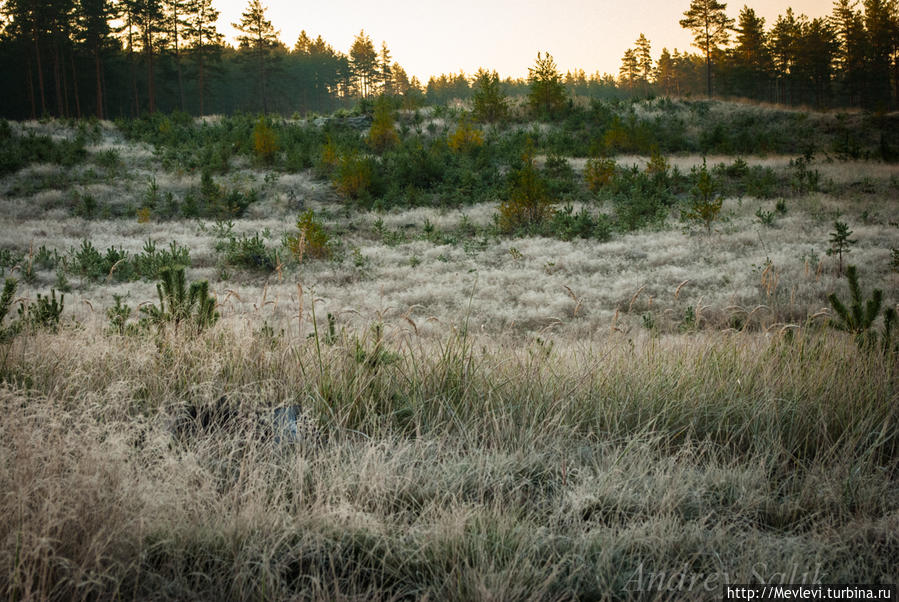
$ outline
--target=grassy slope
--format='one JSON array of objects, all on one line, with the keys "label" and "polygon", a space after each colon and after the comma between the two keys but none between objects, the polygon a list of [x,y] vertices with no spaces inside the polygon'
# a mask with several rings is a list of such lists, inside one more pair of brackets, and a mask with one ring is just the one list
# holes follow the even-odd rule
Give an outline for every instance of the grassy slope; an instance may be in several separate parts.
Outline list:
[{"label": "grassy slope", "polygon": [[[643,579],[652,597],[671,595],[654,580],[662,573],[715,582],[714,598],[726,576],[732,582],[783,579],[782,572],[815,573],[825,582],[894,581],[899,544],[896,359],[862,353],[841,336],[766,337],[752,334],[703,334],[632,340],[614,336],[603,345],[509,346],[487,338],[382,343],[389,360],[358,363],[360,345],[371,358],[376,340],[345,335],[318,354],[315,341],[270,340],[222,323],[195,341],[169,334],[155,341],[111,338],[91,328],[17,338],[4,361],[2,448],[0,527],[6,593],[15,596],[130,596],[280,598],[296,593],[313,598],[417,596],[443,599],[622,598]],[[238,427],[174,442],[168,426],[185,404],[208,405],[223,394],[246,412],[290,402],[303,403],[321,424],[322,439],[283,449]]]},{"label": "grassy slope", "polygon": [[[862,352],[844,335],[809,327],[788,335],[826,305],[825,293],[844,290],[824,252],[833,219],[847,220],[859,241],[849,258],[861,266],[865,291],[879,285],[894,305],[899,281],[889,267],[889,247],[896,244],[895,166],[862,162],[816,164],[829,191],[793,198],[773,229],[759,225],[756,208],[773,209],[773,200],[726,199],[727,219],[712,236],[684,232],[671,219],[661,231],[616,235],[607,243],[529,238],[487,240],[484,246],[433,244],[423,234],[425,218],[447,234],[456,231],[464,212],[416,209],[379,215],[339,210],[327,188],[299,173],[265,183],[264,172],[239,164],[222,182],[261,189],[261,200],[235,228],[242,233],[271,229],[275,241],[292,228],[299,202],[320,210],[348,248],[359,247],[363,264],[315,262],[281,280],[238,273],[221,282],[211,235],[189,221],[140,224],[124,219],[86,221],[69,215],[71,189],[92,193],[102,205],[137,205],[150,177],[176,195],[198,184],[198,176],[161,170],[146,147],[126,143],[110,128],[92,152],[116,148],[123,163],[113,171],[35,165],[0,181],[0,246],[69,248],[88,235],[98,247],[117,245],[136,253],[147,237],[188,245],[195,262],[190,278],[211,278],[224,320],[199,338],[109,336],[103,311],[115,293],[129,293],[131,305],[155,299],[153,284],[76,285],[66,297],[66,314],[82,322],[59,333],[24,334],[0,349],[0,492],[0,583],[8,597],[327,598],[429,597],[435,599],[612,598],[671,597],[665,589],[696,580],[691,595],[718,598],[722,581],[812,579],[828,582],[898,581],[899,531],[897,358]],[[240,428],[173,442],[169,426],[184,407],[210,404],[224,395],[244,412],[297,402],[307,407],[322,427],[322,440],[284,450]],[[337,316],[338,340],[317,346],[311,319],[313,302],[321,330],[328,311]],[[464,209],[473,224],[490,224],[494,204]],[[39,272],[26,297],[53,285],[55,274]],[[788,157],[747,158],[747,162],[787,169]],[[388,241],[373,225],[378,218],[407,242]],[[671,162],[685,169],[700,157],[677,156]],[[684,319],[691,307],[702,331]],[[457,335],[468,322],[471,337]]]}]

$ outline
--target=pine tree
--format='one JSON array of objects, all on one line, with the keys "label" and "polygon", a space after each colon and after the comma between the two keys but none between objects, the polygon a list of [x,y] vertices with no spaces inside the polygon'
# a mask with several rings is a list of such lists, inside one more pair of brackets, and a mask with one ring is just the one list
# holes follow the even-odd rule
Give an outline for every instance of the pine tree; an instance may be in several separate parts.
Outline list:
[{"label": "pine tree", "polygon": [[674,64],[672,56],[667,48],[663,48],[658,61],[654,75],[655,81],[659,85],[666,96],[670,96],[676,92],[676,75],[674,69]]},{"label": "pine tree", "polygon": [[639,65],[636,53],[634,49],[628,48],[624,54],[619,72],[618,86],[630,90],[634,88],[638,77],[639,69]]},{"label": "pine tree", "polygon": [[[801,23],[800,36],[796,43],[795,69],[800,89],[800,102],[809,102],[812,97],[816,106],[823,108],[831,93],[830,87],[833,76],[833,67],[839,48],[835,30],[825,19],[818,18]],[[889,86],[887,81],[886,94],[889,97]]]},{"label": "pine tree", "polygon": [[103,79],[103,58],[112,43],[110,21],[117,16],[115,9],[109,0],[80,0],[78,10],[78,22],[80,34],[80,39],[92,56],[94,68],[96,103],[96,116],[100,119],[104,119],[104,106],[105,101]]},{"label": "pine tree", "polygon": [[404,95],[408,90],[410,86],[410,82],[407,74],[405,70],[398,62],[394,62],[391,68],[391,72],[393,83],[394,93]]},{"label": "pine tree", "polygon": [[538,53],[535,66],[529,69],[528,83],[530,87],[528,102],[534,112],[545,118],[551,118],[560,112],[566,104],[567,96],[561,76],[551,55],[547,53],[545,57]]},{"label": "pine tree", "polygon": [[764,90],[767,76],[771,68],[771,60],[764,29],[765,18],[758,17],[753,9],[744,6],[740,13],[736,31],[736,45],[731,53],[731,57],[736,73],[737,89],[742,95],[759,97]]},{"label": "pine tree", "polygon": [[501,92],[499,76],[495,70],[491,72],[481,69],[476,74],[473,86],[474,90],[472,111],[477,119],[490,123],[501,120],[506,114],[508,109],[505,95]]},{"label": "pine tree", "polygon": [[140,113],[140,104],[138,95],[136,70],[135,49],[138,37],[137,20],[137,0],[120,0],[118,5],[122,24],[115,31],[122,36],[122,41],[127,51],[131,92],[131,101],[130,110],[133,117],[137,117]]},{"label": "pine tree", "polygon": [[830,234],[830,247],[826,252],[828,256],[838,255],[838,275],[842,277],[843,255],[850,253],[850,247],[855,244],[857,240],[848,238],[854,233],[848,228],[848,224],[837,220],[834,223],[834,230]]},{"label": "pine tree", "polygon": [[362,98],[368,98],[373,92],[378,73],[378,56],[371,40],[362,29],[355,38],[349,53],[352,72],[356,80],[357,90]]},{"label": "pine tree", "polygon": [[864,86],[867,36],[862,15],[857,8],[858,0],[837,0],[834,4],[834,8],[831,20],[839,46],[837,57],[837,62],[843,91],[849,104],[856,104],[860,102]]},{"label": "pine tree", "polygon": [[883,303],[883,292],[879,289],[873,289],[870,299],[864,299],[858,279],[857,268],[851,264],[847,269],[847,276],[850,292],[850,304],[848,308],[834,293],[827,295],[837,317],[829,322],[832,327],[854,334],[860,348],[873,348],[879,337],[884,352],[890,352],[892,328],[897,319],[896,309],[890,307],[883,310],[883,327],[880,335],[872,328],[881,311]]},{"label": "pine tree", "polygon": [[726,4],[713,0],[691,0],[690,8],[684,13],[685,18],[679,21],[681,26],[692,31],[694,35],[694,45],[704,53],[706,62],[707,93],[710,98],[712,95],[712,57],[718,50],[720,46],[727,44],[729,37],[729,30],[733,25],[733,19],[728,18],[725,12]]},{"label": "pine tree", "polygon": [[865,26],[867,30],[869,43],[867,64],[868,68],[867,76],[869,97],[866,103],[869,107],[885,110],[891,105],[891,72],[899,44],[899,19],[895,0],[863,0]]},{"label": "pine tree", "polygon": [[171,45],[174,51],[174,55],[176,66],[179,100],[179,106],[181,111],[185,111],[185,102],[181,54],[181,42],[185,37],[185,31],[187,24],[185,20],[185,14],[188,9],[187,4],[188,0],[165,0],[166,18]]},{"label": "pine tree", "polygon": [[394,95],[394,84],[392,74],[391,57],[390,52],[385,42],[382,42],[381,51],[379,57],[379,75],[382,87],[382,93],[389,96]]},{"label": "pine tree", "polygon": [[770,45],[775,77],[778,81],[778,102],[793,102],[795,94],[795,86],[794,69],[796,61],[798,43],[801,36],[801,22],[795,16],[791,8],[787,8],[785,15],[779,16],[770,33]]},{"label": "pine tree", "polygon": [[32,0],[9,0],[0,6],[0,12],[11,22],[4,27],[6,33],[19,43],[25,60],[26,85],[28,89],[32,118],[38,117],[37,104],[33,91],[32,71],[36,72],[40,104],[40,116],[48,115],[46,88],[45,90],[41,29],[38,24],[37,3]]},{"label": "pine tree", "polygon": [[214,8],[211,0],[188,0],[186,7],[184,36],[197,70],[197,92],[199,103],[199,115],[205,115],[206,76],[208,63],[219,56],[224,38],[223,34],[217,32],[216,23],[220,12]]},{"label": "pine tree", "polygon": [[261,95],[262,109],[265,114],[269,111],[269,75],[274,61],[272,51],[279,44],[278,35],[271,22],[267,20],[265,14],[266,8],[261,5],[260,0],[249,0],[246,10],[242,13],[240,22],[231,25],[242,33],[237,38],[241,50],[249,52],[252,68],[255,72],[259,84],[258,89]]},{"label": "pine tree", "polygon": [[706,228],[707,234],[711,234],[711,226],[718,218],[724,200],[717,192],[717,185],[712,173],[707,169],[705,157],[700,170],[694,167],[691,171],[691,177],[695,183],[691,191],[691,204],[689,210],[684,213],[684,217],[689,220],[703,224]]},{"label": "pine tree", "polygon": [[308,36],[307,32],[304,30],[302,30],[299,35],[293,49],[293,52],[306,55],[310,54],[313,42]]},{"label": "pine tree", "polygon": [[155,76],[156,58],[169,45],[165,35],[166,30],[164,8],[162,0],[134,0],[134,14],[135,22],[140,34],[140,41],[147,71],[147,88],[148,110],[151,114],[156,111],[156,80]]},{"label": "pine tree", "polygon": [[651,55],[651,48],[650,41],[641,33],[635,43],[635,47],[634,52],[638,69],[638,76],[644,86],[648,86],[652,78],[652,67],[653,63]]},{"label": "pine tree", "polygon": [[[77,78],[74,60],[73,47],[75,12],[74,0],[52,0],[41,2],[34,0],[9,0],[0,4],[0,13],[7,15],[13,21],[6,29],[16,37],[22,50],[29,46],[33,49],[33,54],[24,51],[26,84],[31,83],[31,58],[34,58],[41,103],[41,114],[52,113],[48,108],[51,98],[56,103],[55,114],[62,117],[71,115],[67,69],[71,66],[71,77],[75,103],[78,109]],[[45,77],[47,70],[52,76],[48,83]],[[36,102],[32,101],[32,112],[36,113]],[[53,86],[51,97],[49,87],[50,81]]]}]

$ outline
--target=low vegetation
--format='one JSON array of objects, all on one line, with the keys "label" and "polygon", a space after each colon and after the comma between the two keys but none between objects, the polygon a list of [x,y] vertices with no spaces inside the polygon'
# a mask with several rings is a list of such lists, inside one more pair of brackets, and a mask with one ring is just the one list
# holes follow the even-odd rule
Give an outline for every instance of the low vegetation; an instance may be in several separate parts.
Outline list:
[{"label": "low vegetation", "polygon": [[[6,282],[0,301],[0,457],[0,538],[0,591],[10,598],[302,599],[661,599],[719,596],[724,581],[896,582],[899,450],[896,320],[896,165],[839,158],[828,114],[804,116],[740,104],[665,99],[556,105],[547,79],[549,122],[535,123],[529,109],[495,95],[493,77],[485,75],[483,96],[471,107],[407,108],[390,100],[310,120],[240,115],[200,121],[178,113],[85,127],[56,122],[8,124],[16,145],[34,135],[84,145],[73,160],[37,154],[0,176],[0,273]],[[271,433],[271,416],[300,416],[294,431]],[[739,130],[746,114],[756,115],[757,136]]]}]

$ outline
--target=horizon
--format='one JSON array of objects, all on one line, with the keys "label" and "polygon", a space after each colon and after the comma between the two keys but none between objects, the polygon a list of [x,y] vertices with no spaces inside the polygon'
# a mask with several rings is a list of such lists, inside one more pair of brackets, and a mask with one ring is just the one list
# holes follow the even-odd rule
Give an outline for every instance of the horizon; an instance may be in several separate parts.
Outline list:
[{"label": "horizon", "polygon": [[[584,0],[562,0],[562,5],[546,16],[534,2],[514,3],[510,0],[501,0],[484,5],[468,0],[454,6],[452,11],[428,1],[396,0],[388,5],[360,5],[344,0],[336,0],[328,5],[301,12],[293,2],[262,2],[281,42],[291,50],[302,29],[313,39],[319,35],[337,51],[347,53],[355,37],[362,29],[371,38],[377,51],[385,41],[394,62],[398,62],[411,78],[415,75],[424,86],[431,76],[463,72],[470,77],[480,68],[497,71],[502,78],[525,79],[538,53],[551,53],[561,73],[582,69],[589,75],[595,73],[617,75],[623,54],[642,33],[651,41],[653,61],[657,60],[663,48],[696,53],[691,34],[678,23],[689,6],[689,0],[679,3],[651,0],[636,7],[614,2],[589,3]],[[751,3],[728,4],[726,13],[735,20],[745,4],[765,19],[766,31],[790,5],[795,13],[814,18],[828,15],[832,7],[815,0],[804,0],[787,5],[774,0],[761,0]],[[236,46],[236,31],[231,24],[237,22],[247,5],[247,0],[217,0],[214,5],[220,12],[218,27],[229,44]],[[439,28],[417,27],[409,24],[430,22],[435,14],[442,14]],[[480,13],[483,17],[474,23],[465,16]],[[509,35],[497,35],[504,29]]]}]

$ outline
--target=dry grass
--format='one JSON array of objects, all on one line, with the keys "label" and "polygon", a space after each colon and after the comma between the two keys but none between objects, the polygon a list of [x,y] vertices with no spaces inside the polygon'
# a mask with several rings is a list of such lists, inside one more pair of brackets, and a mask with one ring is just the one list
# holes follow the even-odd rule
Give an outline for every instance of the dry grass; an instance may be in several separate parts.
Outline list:
[{"label": "dry grass", "polygon": [[[332,193],[308,174],[284,174],[266,184],[264,173],[246,166],[221,179],[228,186],[259,189],[260,199],[234,227],[238,235],[270,230],[273,244],[292,231],[299,208],[313,208],[348,249],[357,248],[365,263],[361,269],[350,258],[340,264],[321,260],[267,279],[233,272],[231,280],[221,281],[212,235],[194,221],[138,223],[134,220],[84,220],[68,215],[71,191],[55,166],[34,166],[0,181],[0,245],[26,250],[44,245],[64,252],[88,238],[101,250],[114,245],[135,254],[149,237],[165,246],[171,239],[191,249],[193,279],[208,278],[219,299],[229,298],[224,311],[236,316],[258,308],[264,291],[277,305],[265,319],[286,324],[299,310],[296,284],[322,299],[322,314],[332,313],[343,323],[360,327],[374,320],[412,318],[424,334],[440,336],[446,324],[462,321],[468,311],[479,330],[524,337],[548,329],[560,337],[594,338],[612,325],[627,331],[641,328],[647,313],[662,331],[677,332],[691,307],[710,326],[764,329],[802,323],[827,305],[826,294],[843,289],[835,274],[835,260],[825,255],[833,219],[847,220],[859,241],[848,260],[861,266],[865,285],[883,288],[890,304],[898,302],[899,281],[889,267],[889,248],[896,246],[896,230],[891,217],[899,211],[895,198],[851,191],[851,183],[877,183],[881,190],[896,173],[896,166],[859,162],[815,164],[824,179],[847,183],[846,196],[816,193],[788,200],[788,214],[778,219],[774,228],[763,228],[755,216],[756,209],[773,210],[773,201],[726,198],[722,213],[727,221],[717,226],[712,237],[683,233],[674,216],[661,230],[617,235],[609,242],[486,238],[484,246],[440,245],[422,239],[426,220],[442,232],[456,230],[464,219],[479,228],[491,225],[497,204],[489,203],[452,211],[420,208],[379,213],[336,211]],[[104,125],[101,140],[90,152],[116,147],[123,165],[112,182],[99,181],[81,187],[101,204],[137,204],[152,176],[161,190],[179,195],[196,184],[199,176],[167,172],[150,160],[145,147],[125,143],[112,127]],[[155,292],[151,282],[92,288],[75,281],[70,306],[80,320],[89,318],[88,303],[98,311],[112,304],[112,294],[129,294],[132,304],[154,300]],[[8,193],[21,183],[37,178],[59,179],[59,186],[20,196]],[[378,218],[386,229],[403,232],[408,241],[389,246],[372,228]],[[35,286],[20,289],[29,297],[54,285],[55,272],[39,273]],[[747,162],[785,169],[789,157],[747,158]],[[775,289],[763,286],[760,276],[768,260],[777,276]],[[697,155],[670,158],[684,169],[701,160]],[[41,131],[57,131],[60,125],[25,124]],[[676,298],[673,292],[684,279],[690,281]],[[621,157],[623,163],[640,162],[640,157]],[[634,304],[630,301],[637,290],[643,291]]]},{"label": "dry grass", "polygon": [[[92,327],[22,336],[3,350],[0,528],[3,591],[9,598],[237,598],[372,599],[404,597],[451,599],[669,598],[668,586],[646,585],[653,575],[686,573],[687,582],[717,580],[711,594],[695,585],[689,597],[717,597],[723,581],[776,580],[791,570],[827,582],[895,582],[899,522],[896,358],[861,353],[845,339],[808,333],[789,340],[748,334],[627,339],[614,335],[599,347],[567,344],[510,346],[493,338],[448,337],[430,342],[412,336],[381,342],[384,361],[374,361],[375,337],[345,333],[333,344],[287,336],[273,341],[236,324],[221,324],[198,339],[109,336]],[[223,394],[246,411],[298,402],[313,411],[325,433],[321,441],[283,447],[255,436],[247,424],[175,441],[168,426],[183,406],[208,404]]]},{"label": "dry grass", "polygon": [[[847,184],[843,192],[795,197],[772,229],[761,226],[754,213],[774,203],[728,198],[712,236],[684,231],[674,218],[658,230],[616,235],[608,242],[488,237],[482,245],[436,244],[423,235],[426,220],[443,233],[492,224],[495,202],[453,211],[419,208],[378,214],[340,209],[327,187],[303,173],[266,180],[264,173],[235,161],[226,185],[258,188],[261,198],[233,228],[238,235],[270,230],[274,242],[293,229],[298,211],[310,207],[362,262],[315,261],[268,277],[239,272],[222,281],[209,223],[77,219],[65,207],[75,178],[87,178],[86,167],[32,166],[0,181],[0,247],[68,249],[87,237],[101,250],[113,245],[137,253],[147,238],[189,246],[193,263],[189,279],[209,278],[223,319],[194,340],[151,332],[125,337],[110,335],[104,309],[121,293],[132,307],[156,299],[153,282],[92,285],[73,280],[61,333],[27,332],[0,346],[0,593],[10,599],[623,599],[720,598],[721,584],[751,581],[892,582],[899,580],[899,367],[896,356],[862,352],[849,337],[825,329],[827,292],[846,292],[825,252],[833,219],[848,221],[858,242],[847,259],[860,266],[864,288],[881,287],[888,305],[899,301],[899,275],[889,270],[889,248],[896,245],[897,199],[853,191],[849,185],[874,181],[884,190],[896,167],[871,163],[822,164],[822,177]],[[163,171],[148,148],[128,144],[106,123],[92,152],[116,149],[123,163],[112,180],[75,184],[104,203],[135,204],[152,176],[164,194],[196,186],[197,176]],[[277,445],[246,417],[286,404],[300,404],[317,419],[323,436],[295,445]],[[173,425],[186,408],[210,406],[223,397],[246,420],[184,438],[173,436]],[[20,294],[29,298],[53,285],[56,274],[39,272],[33,286],[20,283]],[[785,170],[789,157],[759,157],[746,162]],[[377,220],[406,239],[390,242],[374,227]],[[19,126],[54,135],[59,125],[32,123]],[[671,159],[684,170],[701,158],[686,156]],[[54,185],[18,194],[40,178]],[[328,312],[336,317],[334,339],[328,335]]]}]

